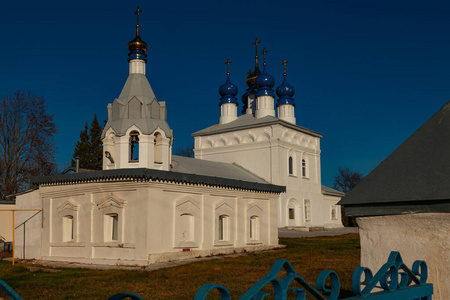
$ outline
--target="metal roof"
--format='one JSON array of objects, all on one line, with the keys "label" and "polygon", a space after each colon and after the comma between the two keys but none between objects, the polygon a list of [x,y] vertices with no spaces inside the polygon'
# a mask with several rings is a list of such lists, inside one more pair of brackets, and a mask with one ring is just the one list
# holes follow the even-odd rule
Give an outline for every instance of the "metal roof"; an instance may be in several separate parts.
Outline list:
[{"label": "metal roof", "polygon": [[450,212],[450,161],[449,157],[450,149],[450,102],[447,102],[444,106],[402,144],[375,169],[368,175],[337,204],[346,205],[346,210],[349,214],[358,215],[390,214],[394,211],[398,213],[425,212]]},{"label": "metal roof", "polygon": [[208,135],[228,132],[232,131],[248,129],[253,128],[258,128],[264,126],[268,126],[278,124],[288,127],[294,130],[302,132],[319,138],[323,138],[323,135],[314,131],[295,125],[272,116],[267,116],[260,118],[256,118],[251,114],[240,115],[236,120],[225,124],[217,124],[202,130],[196,132],[192,134],[193,137],[200,136],[204,136]]},{"label": "metal roof", "polygon": [[321,185],[321,188],[322,194],[326,195],[342,197],[345,196],[345,193],[342,192],[331,188],[323,185]]},{"label": "metal roof", "polygon": [[287,191],[284,186],[273,185],[268,183],[263,179],[236,165],[208,161],[183,157],[173,156],[174,167],[172,171],[168,171],[140,168],[107,170],[79,173],[38,177],[32,178],[32,185],[53,185],[77,183],[82,182],[82,183],[102,181],[102,182],[124,180],[122,181],[151,180],[178,183],[183,183],[237,189],[247,190],[272,193],[281,193]]}]

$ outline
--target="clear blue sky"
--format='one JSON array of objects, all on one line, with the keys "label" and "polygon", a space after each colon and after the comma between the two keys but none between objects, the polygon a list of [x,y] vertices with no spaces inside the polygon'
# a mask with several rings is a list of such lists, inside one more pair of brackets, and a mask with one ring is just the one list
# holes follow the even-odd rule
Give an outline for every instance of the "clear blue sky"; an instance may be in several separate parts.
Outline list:
[{"label": "clear blue sky", "polygon": [[174,149],[190,144],[193,140],[191,133],[217,123],[220,115],[218,88],[226,79],[225,59],[231,58],[231,80],[239,87],[239,98],[245,90],[246,71],[254,66],[254,49],[251,44],[256,37],[263,42],[259,46],[268,49],[267,71],[276,78],[276,86],[282,82],[282,59],[288,59],[288,80],[297,89],[295,93],[297,125],[322,133],[322,183],[331,187],[338,166],[349,167],[367,174],[450,99],[450,5],[448,1],[215,1],[111,1],[44,2],[40,1],[7,1],[2,3],[0,35],[2,43],[0,49],[0,96],[10,95],[19,90],[30,90],[46,98],[49,112],[53,114],[59,131],[56,140],[58,147],[57,162],[63,166],[68,163],[85,122],[90,122],[96,113],[100,121],[107,118],[107,107],[120,93],[128,74],[127,43],[134,38],[136,19],[134,13],[138,4],[143,10],[141,17],[141,37],[149,44],[147,76],[158,99],[167,103],[169,124],[175,132]]}]

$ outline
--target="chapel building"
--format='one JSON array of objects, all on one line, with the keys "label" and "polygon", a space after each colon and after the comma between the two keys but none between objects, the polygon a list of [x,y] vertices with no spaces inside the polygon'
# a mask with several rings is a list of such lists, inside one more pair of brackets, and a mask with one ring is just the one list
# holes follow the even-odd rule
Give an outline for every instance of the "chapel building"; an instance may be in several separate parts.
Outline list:
[{"label": "chapel building", "polygon": [[16,235],[15,255],[20,258],[78,262],[85,263],[147,265],[156,262],[211,255],[278,248],[278,227],[291,226],[307,228],[315,226],[328,227],[341,227],[340,208],[336,204],[343,194],[320,185],[320,134],[295,125],[293,87],[288,84],[286,78],[277,90],[278,117],[274,116],[274,80],[267,72],[264,64],[263,72],[259,71],[257,61],[255,70],[248,79],[249,87],[243,98],[245,114],[237,117],[237,89],[230,81],[228,72],[226,83],[220,87],[221,107],[220,124],[195,133],[195,158],[172,155],[173,133],[168,123],[166,103],[157,99],[146,77],[147,45],[140,36],[139,11],[135,37],[128,45],[129,74],[120,96],[107,106],[108,120],[103,131],[103,170],[33,178],[34,190],[16,197],[16,209],[42,209],[41,213],[31,218],[28,212],[17,213],[16,226],[24,226]]}]

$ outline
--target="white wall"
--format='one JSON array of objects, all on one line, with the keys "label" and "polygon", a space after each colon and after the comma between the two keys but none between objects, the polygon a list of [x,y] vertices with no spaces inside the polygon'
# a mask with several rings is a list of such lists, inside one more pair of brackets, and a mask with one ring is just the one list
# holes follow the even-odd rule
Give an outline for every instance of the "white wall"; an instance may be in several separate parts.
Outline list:
[{"label": "white wall", "polygon": [[[213,187],[155,182],[101,182],[71,185],[44,186],[38,191],[37,198],[42,198],[44,214],[44,220],[39,219],[39,229],[43,226],[42,234],[34,233],[40,238],[31,247],[36,248],[42,246],[42,258],[49,260],[72,261],[86,263],[147,265],[155,262],[180,259],[187,257],[231,253],[235,251],[270,249],[278,246],[277,219],[277,204],[278,194],[263,193]],[[218,239],[218,217],[225,214],[229,217],[228,238],[222,241]],[[189,240],[183,240],[184,220],[181,216],[187,214],[192,215],[192,225]],[[249,227],[251,217],[258,217],[258,237],[250,240]],[[113,215],[118,217],[117,240],[112,240],[110,219]],[[73,234],[67,231],[67,217],[73,221]],[[24,203],[26,199],[21,199],[20,203]]]},{"label": "white wall", "polygon": [[[42,256],[42,241],[43,219],[48,216],[46,211],[39,212],[37,211],[15,211],[15,227],[19,227],[15,231],[15,257],[23,259],[40,259]],[[38,190],[34,190],[34,191],[16,196],[16,209],[42,209],[42,201]],[[23,247],[25,242],[25,248]]]},{"label": "white wall", "polygon": [[[218,134],[213,134],[209,136],[195,136],[195,158],[237,164],[273,184],[286,186],[286,193],[281,193],[278,205],[278,227],[293,226],[307,226],[342,227],[340,217],[336,220],[332,220],[330,210],[341,199],[337,197],[324,199],[321,190],[320,155],[320,138],[278,124]],[[311,217],[309,221],[305,221],[305,209],[304,204],[305,200],[309,200],[311,209]],[[288,164],[289,156],[293,157],[293,174],[289,174],[289,168]],[[295,209],[295,221],[289,219],[289,206]],[[304,158],[306,163],[306,173],[303,177],[302,168],[302,162]]]},{"label": "white wall", "polygon": [[361,266],[370,268],[373,272],[377,272],[379,269],[387,260],[391,251],[399,251],[405,264],[411,269],[414,261],[419,260],[423,260],[427,263],[428,269],[428,283],[433,283],[434,287],[433,299],[440,300],[446,300],[450,299],[450,286],[447,281],[450,277],[450,214],[446,213],[424,213],[422,214],[412,214],[385,216],[357,218],[360,231],[361,253]]}]

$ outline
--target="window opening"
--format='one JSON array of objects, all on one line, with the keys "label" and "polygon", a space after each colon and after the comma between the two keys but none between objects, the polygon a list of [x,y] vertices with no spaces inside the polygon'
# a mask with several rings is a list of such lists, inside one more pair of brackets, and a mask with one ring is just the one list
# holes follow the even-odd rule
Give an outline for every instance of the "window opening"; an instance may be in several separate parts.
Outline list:
[{"label": "window opening", "polygon": [[130,161],[139,161],[139,133],[136,131],[132,131],[130,134]]},{"label": "window opening", "polygon": [[258,224],[258,217],[256,216],[252,216],[250,219],[250,226],[249,230],[250,234],[250,239],[253,240],[257,240],[259,239],[258,234],[258,229],[259,231]]},{"label": "window opening", "polygon": [[306,177],[306,163],[305,159],[302,159],[302,176],[305,177]]},{"label": "window opening", "polygon": [[219,216],[219,240],[222,241],[227,240],[228,238],[228,216],[222,215],[223,216]]},{"label": "window opening", "polygon": [[293,220],[294,218],[295,220],[295,212],[294,208],[289,208],[289,219]]},{"label": "window opening", "polygon": [[63,241],[66,242],[73,241],[74,237],[74,223],[73,216],[69,215],[63,218]]},{"label": "window opening", "polygon": [[292,156],[289,156],[288,162],[289,174],[289,175],[293,175],[293,160]]}]

